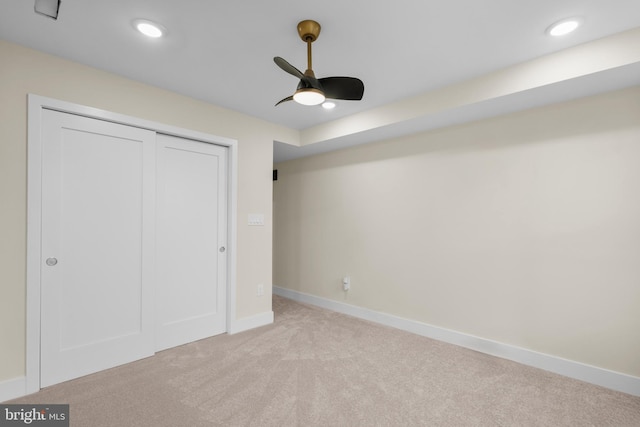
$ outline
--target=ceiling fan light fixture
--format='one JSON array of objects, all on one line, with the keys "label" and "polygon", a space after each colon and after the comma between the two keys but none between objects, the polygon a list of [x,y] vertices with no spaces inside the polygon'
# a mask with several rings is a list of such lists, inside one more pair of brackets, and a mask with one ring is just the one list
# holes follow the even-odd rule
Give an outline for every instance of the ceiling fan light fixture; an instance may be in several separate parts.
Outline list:
[{"label": "ceiling fan light fixture", "polygon": [[322,104],[325,100],[325,96],[323,92],[317,89],[311,88],[304,88],[302,89],[298,89],[293,96],[293,100],[300,104],[304,105],[311,106]]}]

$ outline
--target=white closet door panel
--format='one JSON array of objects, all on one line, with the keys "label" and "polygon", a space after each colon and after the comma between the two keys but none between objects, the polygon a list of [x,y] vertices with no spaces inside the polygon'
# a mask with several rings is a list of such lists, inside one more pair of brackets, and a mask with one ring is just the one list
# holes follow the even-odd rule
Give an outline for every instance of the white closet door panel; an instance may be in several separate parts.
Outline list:
[{"label": "white closet door panel", "polygon": [[[43,116],[44,144],[43,148],[42,315],[42,336],[41,385],[45,386],[132,361],[153,354],[153,314],[152,307],[154,196],[154,132],[58,112],[44,110]],[[57,259],[57,265],[47,265],[46,259]]]},{"label": "white closet door panel", "polygon": [[158,160],[157,259],[157,341],[156,348],[160,350],[226,332],[226,252],[219,249],[226,245],[226,178],[227,148],[201,142],[158,134],[157,151]]}]

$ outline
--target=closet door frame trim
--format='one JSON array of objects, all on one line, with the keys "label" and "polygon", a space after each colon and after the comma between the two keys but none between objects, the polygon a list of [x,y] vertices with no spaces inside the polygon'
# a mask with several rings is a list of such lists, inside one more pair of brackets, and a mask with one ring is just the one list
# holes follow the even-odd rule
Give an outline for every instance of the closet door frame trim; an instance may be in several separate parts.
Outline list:
[{"label": "closet door frame trim", "polygon": [[227,322],[226,331],[230,333],[236,330],[236,286],[237,240],[238,146],[236,140],[195,131],[108,111],[28,93],[27,179],[27,235],[26,304],[26,395],[40,390],[40,353],[41,279],[40,275],[41,263],[42,177],[42,111],[47,109],[125,125],[153,131],[159,133],[227,147],[228,154],[227,239],[227,306],[226,310]]}]

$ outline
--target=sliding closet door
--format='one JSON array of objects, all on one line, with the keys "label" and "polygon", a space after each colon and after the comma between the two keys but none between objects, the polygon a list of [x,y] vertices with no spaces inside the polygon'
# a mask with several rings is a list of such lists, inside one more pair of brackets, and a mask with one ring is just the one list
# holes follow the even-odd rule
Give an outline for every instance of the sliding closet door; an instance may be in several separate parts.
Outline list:
[{"label": "sliding closet door", "polygon": [[160,350],[226,332],[226,301],[227,157],[227,148],[215,145],[159,134],[157,138],[157,262],[155,295],[156,299],[156,349]]},{"label": "sliding closet door", "polygon": [[43,387],[152,355],[154,350],[152,291],[154,241],[154,132],[64,113],[43,110],[42,193],[41,324],[41,383]]}]

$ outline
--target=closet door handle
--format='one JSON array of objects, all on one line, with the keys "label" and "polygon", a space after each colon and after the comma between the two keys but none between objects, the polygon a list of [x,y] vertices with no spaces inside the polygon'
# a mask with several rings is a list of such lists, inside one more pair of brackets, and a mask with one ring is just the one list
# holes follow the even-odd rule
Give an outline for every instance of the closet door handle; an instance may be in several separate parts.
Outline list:
[{"label": "closet door handle", "polygon": [[51,266],[55,266],[58,262],[58,260],[57,259],[52,257],[53,258],[48,258],[46,261],[46,265]]},{"label": "closet door handle", "polygon": [[220,246],[219,252],[223,253],[227,250],[226,249],[223,245],[221,248]]}]

